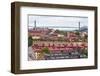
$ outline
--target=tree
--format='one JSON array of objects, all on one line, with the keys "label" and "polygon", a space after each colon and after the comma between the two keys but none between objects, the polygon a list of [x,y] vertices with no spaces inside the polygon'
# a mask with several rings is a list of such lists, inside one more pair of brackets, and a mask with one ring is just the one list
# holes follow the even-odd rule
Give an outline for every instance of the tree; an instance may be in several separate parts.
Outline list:
[{"label": "tree", "polygon": [[42,52],[48,54],[50,54],[50,49],[49,51],[48,47],[46,47],[42,49]]},{"label": "tree", "polygon": [[33,42],[32,36],[29,36],[28,39],[28,47],[31,46],[32,46]]},{"label": "tree", "polygon": [[88,37],[88,35],[85,35],[84,38],[85,41],[87,41]]},{"label": "tree", "polygon": [[58,33],[61,31],[57,30],[54,32]]},{"label": "tree", "polygon": [[86,55],[88,55],[87,48],[84,48],[84,55],[88,56]]},{"label": "tree", "polygon": [[75,31],[77,32],[75,34],[79,36],[80,35],[79,31]]}]

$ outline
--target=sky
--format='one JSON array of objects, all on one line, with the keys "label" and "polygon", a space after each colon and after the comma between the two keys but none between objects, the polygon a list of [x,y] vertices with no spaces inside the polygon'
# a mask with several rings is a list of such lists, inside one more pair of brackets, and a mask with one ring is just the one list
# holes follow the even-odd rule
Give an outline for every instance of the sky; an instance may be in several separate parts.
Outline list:
[{"label": "sky", "polygon": [[29,28],[33,28],[35,25],[34,21],[36,21],[36,27],[44,28],[48,28],[62,30],[68,30],[69,31],[74,30],[78,30],[79,23],[80,21],[80,25],[81,27],[88,26],[88,17],[80,17],[76,16],[78,17],[72,16],[49,16],[35,15],[29,15],[28,18],[28,26]]}]

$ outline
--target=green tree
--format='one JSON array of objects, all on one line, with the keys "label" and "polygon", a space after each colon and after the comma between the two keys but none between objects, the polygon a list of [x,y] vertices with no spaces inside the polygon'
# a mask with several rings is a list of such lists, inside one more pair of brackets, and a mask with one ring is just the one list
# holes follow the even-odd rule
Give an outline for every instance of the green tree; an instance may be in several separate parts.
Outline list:
[{"label": "green tree", "polygon": [[85,37],[85,41],[87,41],[88,37],[88,35],[85,35],[84,39]]},{"label": "green tree", "polygon": [[77,32],[75,34],[79,36],[80,35],[79,31],[75,31]]},{"label": "green tree", "polygon": [[50,54],[50,49],[49,51],[48,47],[46,47],[42,49],[42,52],[48,54]]},{"label": "green tree", "polygon": [[28,47],[31,46],[32,46],[33,42],[32,36],[29,36],[28,39]]}]

